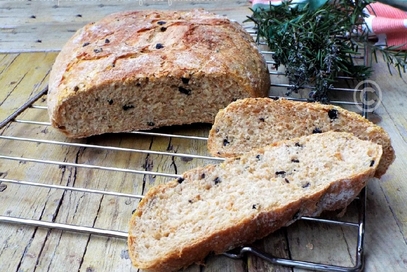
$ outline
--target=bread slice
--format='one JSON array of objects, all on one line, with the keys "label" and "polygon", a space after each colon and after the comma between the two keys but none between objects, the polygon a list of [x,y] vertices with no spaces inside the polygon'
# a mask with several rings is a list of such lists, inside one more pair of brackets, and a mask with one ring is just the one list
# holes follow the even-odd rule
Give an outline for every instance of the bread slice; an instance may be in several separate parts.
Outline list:
[{"label": "bread slice", "polygon": [[381,146],[369,141],[363,141],[349,133],[339,132],[327,132],[279,142],[246,153],[239,157],[226,159],[223,163],[194,169],[186,172],[181,178],[150,189],[140,203],[130,221],[128,242],[130,257],[134,266],[147,271],[174,271],[200,261],[210,252],[221,253],[264,237],[277,229],[290,224],[302,216],[317,216],[324,210],[334,210],[346,207],[358,194],[374,174],[382,154]]},{"label": "bread slice", "polygon": [[77,138],[111,132],[122,132],[136,130],[147,130],[164,126],[198,123],[212,123],[219,109],[223,108],[236,99],[248,97],[267,97],[270,86],[270,78],[264,58],[259,52],[253,39],[237,22],[233,22],[223,16],[213,14],[202,10],[180,11],[158,10],[120,12],[110,15],[97,22],[88,24],[79,30],[65,45],[57,57],[50,73],[47,101],[50,119],[53,126],[70,137]]},{"label": "bread slice", "polygon": [[219,111],[209,134],[208,145],[209,152],[214,156],[223,157],[232,157],[272,142],[328,131],[342,131],[352,133],[363,140],[370,140],[381,145],[383,149],[383,156],[376,172],[375,176],[379,178],[384,174],[395,159],[395,153],[389,136],[385,130],[360,115],[337,106],[280,99],[276,100],[268,98],[240,99],[230,104],[226,108]]}]

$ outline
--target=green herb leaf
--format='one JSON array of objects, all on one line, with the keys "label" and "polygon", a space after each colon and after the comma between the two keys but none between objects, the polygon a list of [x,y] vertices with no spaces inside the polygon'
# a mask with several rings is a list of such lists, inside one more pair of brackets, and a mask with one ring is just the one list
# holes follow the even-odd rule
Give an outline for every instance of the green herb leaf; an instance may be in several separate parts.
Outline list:
[{"label": "green herb leaf", "polygon": [[283,1],[281,5],[271,5],[266,9],[253,10],[253,15],[247,19],[255,23],[258,33],[258,39],[264,39],[273,53],[276,68],[281,65],[285,65],[285,73],[293,87],[289,88],[288,93],[295,92],[309,85],[314,84],[313,99],[322,102],[328,102],[327,92],[337,81],[338,76],[349,76],[361,80],[371,77],[372,69],[368,64],[362,65],[355,63],[353,58],[360,54],[359,49],[367,46],[376,57],[376,51],[381,52],[386,62],[395,66],[401,76],[401,71],[405,71],[406,66],[407,54],[391,47],[383,48],[375,46],[370,43],[367,31],[362,31],[366,14],[362,11],[374,0],[337,0],[326,2],[321,5],[294,5],[289,1]]}]

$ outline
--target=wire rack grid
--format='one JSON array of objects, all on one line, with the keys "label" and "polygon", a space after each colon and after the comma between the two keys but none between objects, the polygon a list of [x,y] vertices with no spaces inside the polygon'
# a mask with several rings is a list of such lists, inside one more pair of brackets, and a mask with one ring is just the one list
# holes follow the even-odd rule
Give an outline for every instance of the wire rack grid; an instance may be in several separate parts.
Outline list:
[{"label": "wire rack grid", "polygon": [[[46,89],[44,89],[7,118],[0,123],[0,165],[7,166],[7,171],[0,173],[0,197],[2,201],[24,202],[24,198],[30,198],[34,192],[41,189],[58,193],[75,192],[99,197],[98,212],[113,199],[123,199],[127,210],[134,208],[152,183],[151,181],[163,183],[171,179],[180,177],[183,171],[193,167],[221,161],[221,159],[208,156],[206,152],[206,133],[211,129],[208,125],[178,128],[178,132],[161,130],[123,134],[120,142],[111,137],[105,137],[82,141],[69,141],[60,137],[55,138],[48,120],[46,102]],[[250,246],[240,248],[236,251],[224,253],[228,258],[239,259],[250,253],[273,264],[316,271],[362,271],[364,263],[365,201],[366,203],[365,189],[355,201],[357,215],[352,217],[355,221],[350,221],[345,218],[320,218],[302,217],[300,221],[339,226],[352,229],[355,233],[355,254],[352,266],[343,266],[327,263],[276,257]],[[60,221],[55,210],[52,216],[34,216],[30,218],[25,215],[15,215],[8,209],[3,209],[3,214],[0,214],[0,224],[12,224],[105,236],[123,239],[127,238],[127,218],[122,218],[121,225],[111,224],[107,227],[98,227],[96,218],[90,222]],[[135,143],[140,138],[151,138],[167,143],[165,150],[156,150],[151,146],[137,146],[137,144],[122,144],[123,138],[130,138],[130,143]],[[33,156],[29,153],[15,154],[12,148],[17,145],[31,145],[33,149],[45,146],[42,156]],[[65,183],[53,180],[47,180],[48,175],[38,177],[35,173],[41,172],[46,173],[59,170],[62,176],[68,176]],[[22,180],[17,170],[21,164],[26,165],[33,173],[30,180]],[[125,180],[135,185],[113,188],[105,184],[112,180]],[[19,193],[7,196],[8,186],[18,188],[25,187],[33,190],[26,190],[26,195]],[[128,153],[128,161],[124,165],[116,163],[114,155],[119,153]],[[167,160],[159,167],[149,165],[151,155]],[[187,142],[192,148],[183,150],[175,149],[177,139]],[[268,56],[273,53],[265,49],[264,54],[270,67],[274,64]],[[21,131],[21,135],[8,135],[7,131],[9,127],[14,127],[13,131]],[[271,87],[288,88],[288,83],[273,83]],[[269,70],[272,77],[282,77],[282,72]],[[77,160],[79,154],[84,155],[87,151],[91,152],[84,161]],[[143,162],[137,162],[132,165],[132,158],[143,156]],[[340,101],[332,101],[337,104],[351,105],[356,102]],[[333,90],[348,92],[355,89],[346,88]],[[296,96],[288,99],[305,100]],[[96,160],[94,154],[105,159]],[[79,178],[87,179],[82,183],[78,182]],[[65,155],[61,157],[55,155],[55,153]],[[180,167],[176,160],[182,163]],[[74,157],[69,161],[67,157]]]}]

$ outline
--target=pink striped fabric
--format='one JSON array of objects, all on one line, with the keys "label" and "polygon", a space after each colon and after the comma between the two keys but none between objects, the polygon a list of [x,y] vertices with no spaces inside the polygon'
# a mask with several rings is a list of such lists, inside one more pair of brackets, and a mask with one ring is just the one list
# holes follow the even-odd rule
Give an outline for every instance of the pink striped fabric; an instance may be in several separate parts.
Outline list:
[{"label": "pink striped fabric", "polygon": [[371,19],[370,27],[372,32],[380,37],[385,39],[387,46],[396,46],[398,50],[407,50],[407,13],[403,11],[385,4],[377,2],[372,4],[368,8],[368,12],[372,18]]}]

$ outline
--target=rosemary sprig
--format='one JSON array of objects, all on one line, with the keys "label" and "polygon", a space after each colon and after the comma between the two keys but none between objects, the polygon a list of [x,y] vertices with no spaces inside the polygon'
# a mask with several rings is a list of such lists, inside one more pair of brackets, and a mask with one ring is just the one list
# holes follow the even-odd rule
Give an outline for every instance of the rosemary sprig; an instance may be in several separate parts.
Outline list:
[{"label": "rosemary sprig", "polygon": [[391,46],[383,48],[379,46],[375,46],[375,50],[373,52],[376,62],[377,60],[377,52],[381,53],[383,57],[383,59],[387,64],[390,74],[392,74],[391,70],[391,66],[394,66],[398,71],[399,76],[402,76],[402,72],[406,74],[407,60],[407,53],[403,51],[398,50],[399,46]]},{"label": "rosemary sprig", "polygon": [[354,77],[358,80],[363,80],[371,76],[372,70],[369,65],[359,65],[354,62],[354,57],[361,54],[358,49],[368,45],[375,56],[377,51],[382,53],[385,60],[388,64],[397,67],[400,74],[402,70],[405,71],[407,54],[390,47],[386,48],[375,46],[370,43],[367,31],[363,31],[365,13],[363,9],[374,0],[338,0],[330,1],[316,9],[311,9],[308,4],[304,5],[292,5],[290,1],[283,1],[281,5],[270,5],[268,9],[253,10],[253,15],[247,20],[255,22],[259,38],[265,39],[270,49],[274,52],[273,56],[276,66],[284,65],[285,73],[293,87],[289,89],[287,95],[292,92],[296,92],[308,85],[314,85],[315,89],[310,94],[310,100],[329,103],[327,92],[337,81],[338,75]]}]

